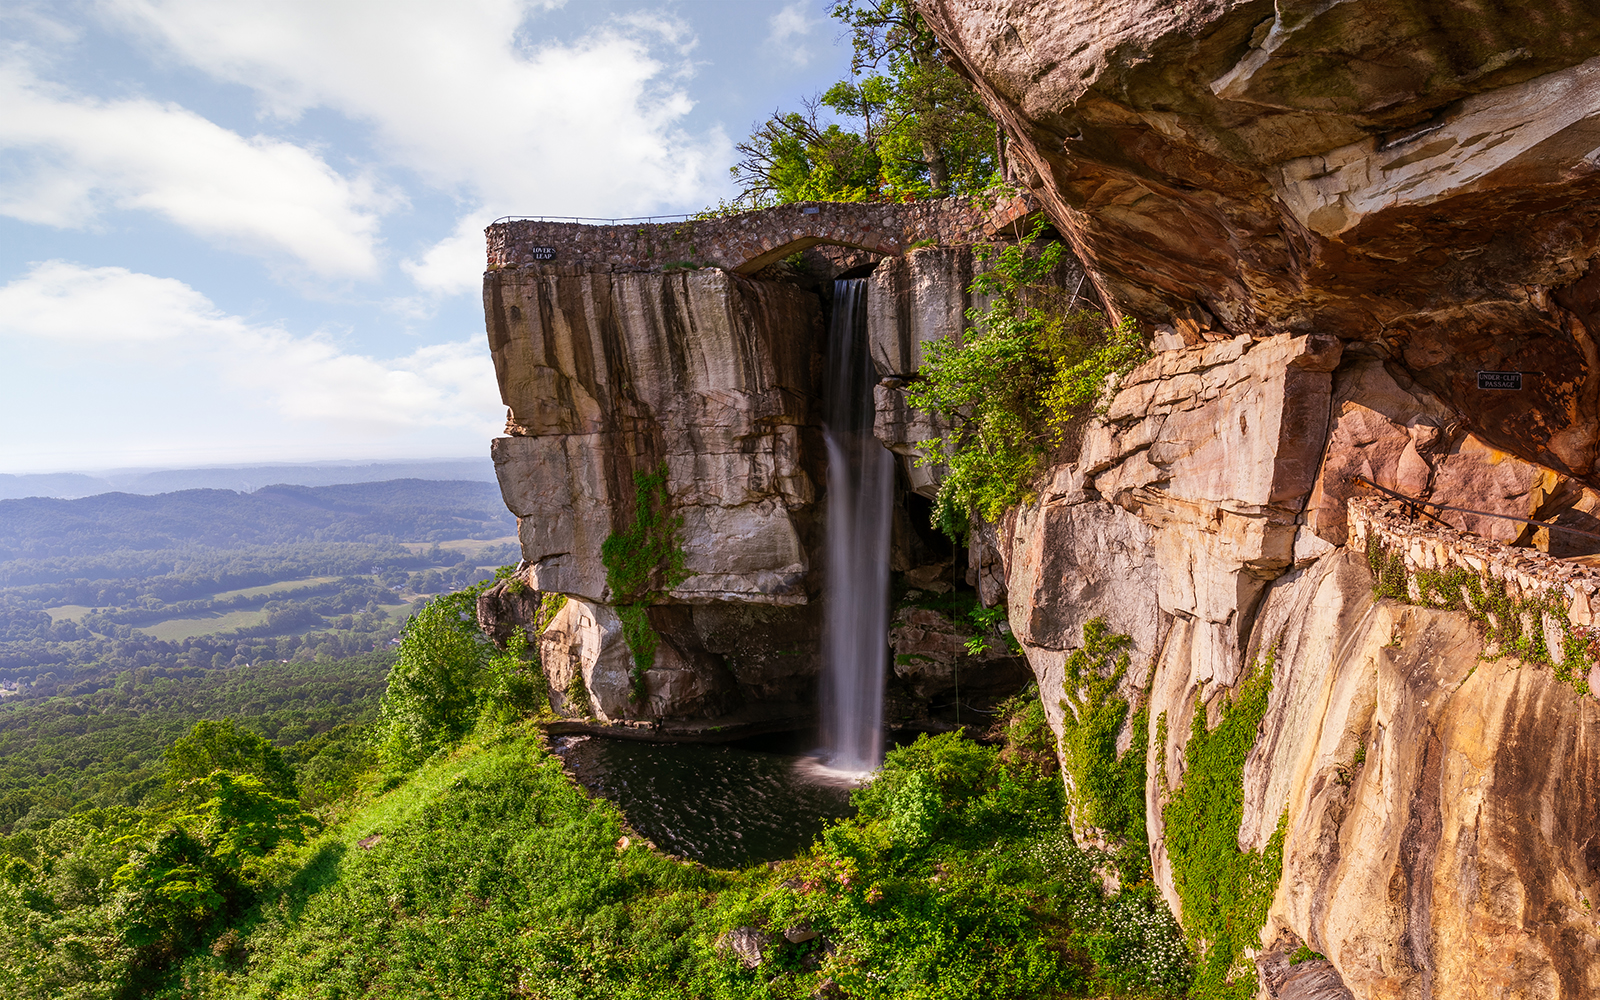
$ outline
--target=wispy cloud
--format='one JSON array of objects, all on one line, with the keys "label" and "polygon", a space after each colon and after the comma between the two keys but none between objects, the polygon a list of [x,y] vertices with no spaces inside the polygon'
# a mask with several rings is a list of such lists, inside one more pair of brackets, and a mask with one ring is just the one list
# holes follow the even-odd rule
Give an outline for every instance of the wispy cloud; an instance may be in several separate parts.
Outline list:
[{"label": "wispy cloud", "polygon": [[[87,267],[64,261],[47,261],[0,289],[0,339],[16,389],[0,401],[0,423],[27,431],[0,445],[0,466],[30,463],[6,460],[9,448],[54,442],[77,451],[136,441],[150,448],[169,438],[204,453],[209,441],[242,460],[334,453],[345,455],[379,454],[403,441],[413,450],[418,440],[452,443],[439,453],[473,450],[498,430],[503,415],[488,354],[478,337],[422,347],[400,358],[378,358],[345,351],[326,333],[296,334],[276,324],[254,322],[218,309],[209,299],[185,283],[115,267]],[[54,391],[37,399],[28,386],[49,384]],[[81,396],[63,386],[83,386]]]},{"label": "wispy cloud", "polygon": [[524,25],[538,7],[513,0],[469,0],[445,5],[417,0],[283,0],[270,4],[220,4],[210,0],[106,0],[109,8],[162,43],[176,56],[214,76],[255,90],[267,115],[290,119],[311,107],[325,107],[370,125],[382,156],[495,215],[517,213],[624,215],[670,203],[696,203],[721,182],[731,144],[719,130],[692,136],[680,126],[693,104],[681,82],[692,70],[693,33],[680,21],[658,14],[615,17],[575,39],[530,41]]},{"label": "wispy cloud", "polygon": [[256,254],[334,277],[366,277],[376,273],[379,214],[395,200],[367,178],[342,176],[311,150],[277,138],[241,136],[181,107],[144,99],[96,100],[41,81],[18,60],[0,64],[0,148],[0,213],[24,221],[71,229],[92,225],[108,207],[152,212],[220,246]]},{"label": "wispy cloud", "polygon": [[764,46],[776,55],[798,66],[808,65],[815,54],[807,43],[823,19],[808,14],[808,4],[801,0],[797,0],[777,11],[769,20],[769,33]]}]

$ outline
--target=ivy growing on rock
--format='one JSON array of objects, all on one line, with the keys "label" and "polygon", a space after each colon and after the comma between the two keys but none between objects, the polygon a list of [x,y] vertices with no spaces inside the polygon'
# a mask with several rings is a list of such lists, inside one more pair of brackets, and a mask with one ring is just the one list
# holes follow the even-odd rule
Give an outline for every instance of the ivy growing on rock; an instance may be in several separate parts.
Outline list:
[{"label": "ivy growing on rock", "polygon": [[[1492,643],[1500,654],[1551,667],[1556,677],[1582,694],[1589,694],[1588,671],[1600,659],[1600,639],[1571,623],[1564,596],[1556,589],[1518,601],[1510,596],[1504,581],[1463,569],[1408,571],[1402,553],[1387,548],[1376,533],[1368,533],[1367,559],[1374,578],[1374,596],[1437,609],[1463,612],[1476,623],[1486,643]],[[1548,624],[1559,635],[1560,656],[1554,655],[1544,632]]]},{"label": "ivy growing on rock", "polygon": [[684,553],[676,537],[683,524],[682,517],[673,515],[666,484],[667,468],[664,462],[655,471],[633,473],[636,496],[632,525],[609,536],[602,545],[601,558],[607,572],[607,586],[622,623],[624,639],[633,658],[632,699],[641,700],[644,693],[643,675],[652,667],[659,638],[648,618],[648,606],[661,600],[666,593],[693,575],[684,569]]},{"label": "ivy growing on rock", "polygon": [[1144,791],[1147,772],[1148,709],[1142,706],[1131,718],[1132,742],[1119,759],[1117,751],[1118,736],[1129,719],[1130,703],[1116,694],[1129,666],[1129,636],[1113,633],[1103,617],[1094,618],[1082,627],[1083,645],[1065,659],[1062,734],[1060,743],[1062,764],[1071,780],[1073,804],[1078,822],[1104,831],[1111,839],[1122,841],[1124,877],[1148,878]]},{"label": "ivy growing on rock", "polygon": [[[1282,817],[1263,851],[1241,851],[1237,843],[1243,815],[1243,768],[1266,713],[1276,655],[1275,649],[1251,671],[1248,677],[1222,706],[1217,726],[1208,730],[1203,692],[1197,697],[1190,736],[1185,746],[1185,768],[1181,783],[1163,809],[1164,839],[1171,864],[1174,886],[1182,903],[1182,926],[1200,958],[1190,996],[1199,1000],[1247,1000],[1256,996],[1257,984],[1253,964],[1244,957],[1245,949],[1255,947],[1281,875],[1287,812]],[[1157,731],[1165,736],[1166,721],[1163,713]]]}]

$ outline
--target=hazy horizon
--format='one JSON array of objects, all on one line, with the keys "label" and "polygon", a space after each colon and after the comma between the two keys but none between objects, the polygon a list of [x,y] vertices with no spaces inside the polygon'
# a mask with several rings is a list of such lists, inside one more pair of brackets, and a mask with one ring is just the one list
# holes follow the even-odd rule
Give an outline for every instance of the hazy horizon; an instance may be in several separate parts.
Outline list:
[{"label": "hazy horizon", "polygon": [[0,473],[0,501],[32,498],[75,499],[115,492],[145,495],[157,495],[191,489],[224,489],[247,493],[272,485],[325,486],[407,479],[494,481],[493,463],[486,453],[480,457],[451,457],[394,461],[326,461],[310,463],[252,463],[159,468],[128,468],[90,471],[68,470],[26,474]]}]

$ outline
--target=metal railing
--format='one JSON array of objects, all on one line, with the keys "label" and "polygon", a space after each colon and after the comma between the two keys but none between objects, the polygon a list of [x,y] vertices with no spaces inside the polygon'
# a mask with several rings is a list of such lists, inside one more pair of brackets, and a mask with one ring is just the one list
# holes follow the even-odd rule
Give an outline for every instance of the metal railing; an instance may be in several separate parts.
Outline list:
[{"label": "metal railing", "polygon": [[1563,531],[1600,540],[1600,534],[1554,523],[1510,515],[1440,504],[1405,495],[1381,486],[1363,476],[1350,476],[1350,482],[1370,487],[1392,498],[1405,503],[1436,522],[1455,531],[1463,530],[1432,514],[1428,514],[1426,508],[1430,507],[1436,510],[1458,512],[1513,521],[1548,529]]},{"label": "metal railing", "polygon": [[509,216],[497,218],[491,225],[517,221],[576,223],[583,224],[604,224],[611,225],[641,222],[645,223],[683,221],[695,218],[695,214],[679,214],[638,217],[616,218],[611,219],[586,217],[546,216]]}]

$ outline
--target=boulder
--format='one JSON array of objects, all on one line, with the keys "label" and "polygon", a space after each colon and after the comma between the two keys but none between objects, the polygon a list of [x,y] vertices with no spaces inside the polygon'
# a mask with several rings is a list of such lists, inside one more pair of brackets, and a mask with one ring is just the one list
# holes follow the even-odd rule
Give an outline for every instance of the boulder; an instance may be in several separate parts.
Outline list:
[{"label": "boulder", "polygon": [[717,951],[734,954],[745,969],[756,969],[762,964],[771,945],[769,936],[754,926],[742,926],[726,932],[719,936],[716,942]]},{"label": "boulder", "polygon": [[977,655],[969,654],[966,644],[973,634],[969,624],[953,622],[948,612],[908,605],[898,608],[888,631],[893,675],[908,689],[913,699],[928,702],[947,700],[958,691],[964,702],[983,701],[1006,697],[1025,686],[1030,676],[1026,659],[1011,652],[999,635],[988,636],[988,649]]}]

